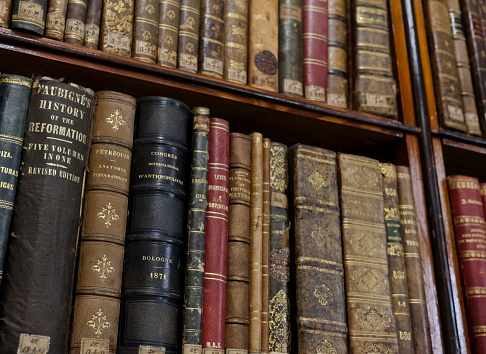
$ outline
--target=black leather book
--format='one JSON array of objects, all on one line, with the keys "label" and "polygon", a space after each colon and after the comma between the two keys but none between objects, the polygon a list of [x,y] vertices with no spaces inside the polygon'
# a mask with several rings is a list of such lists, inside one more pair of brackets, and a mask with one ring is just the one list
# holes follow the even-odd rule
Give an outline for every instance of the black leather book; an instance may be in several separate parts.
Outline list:
[{"label": "black leather book", "polygon": [[48,0],[13,0],[12,7],[12,11],[10,28],[14,30],[29,32],[40,36],[44,35],[47,10]]},{"label": "black leather book", "polygon": [[16,187],[19,173],[19,168],[21,157],[25,125],[28,109],[32,83],[31,79],[23,76],[4,74],[0,76],[0,286],[3,278],[3,268],[5,260],[8,236],[14,207]]},{"label": "black leather book", "polygon": [[0,353],[66,353],[70,318],[74,269],[83,180],[89,142],[89,128],[95,102],[95,96],[92,90],[46,78],[35,80],[33,85],[25,131],[21,167],[15,204],[8,255],[2,287],[0,333]]},{"label": "black leather book", "polygon": [[188,166],[188,132],[192,122],[190,110],[185,104],[169,98],[159,97],[144,97],[138,99],[135,120],[135,128],[129,199],[129,211],[122,288],[122,299],[119,332],[119,354],[154,352],[177,353],[180,342],[179,338],[180,319],[183,294],[186,229],[186,191]]}]

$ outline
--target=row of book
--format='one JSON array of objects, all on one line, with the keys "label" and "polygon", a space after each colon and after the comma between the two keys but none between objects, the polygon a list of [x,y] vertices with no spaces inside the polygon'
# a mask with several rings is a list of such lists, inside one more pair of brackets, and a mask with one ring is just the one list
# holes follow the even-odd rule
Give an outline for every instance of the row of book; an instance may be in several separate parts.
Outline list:
[{"label": "row of book", "polygon": [[[374,159],[298,144],[289,149],[258,134],[231,133],[227,120],[210,117],[209,109],[200,107],[191,111],[183,102],[157,96],[137,98],[111,91],[99,92],[47,78],[32,80],[18,75],[0,75],[0,214],[4,228],[0,237],[2,261],[7,256],[0,298],[0,353],[66,353],[69,333],[69,353],[178,353],[181,347],[184,353],[289,352],[380,352],[431,353],[431,348],[411,178],[408,167],[381,164]],[[84,211],[80,230],[78,220],[82,203]],[[84,165],[89,167],[83,182]],[[77,277],[73,281],[77,257]]]},{"label": "row of book", "polygon": [[[9,0],[1,0],[6,8],[0,25],[22,31],[28,31],[51,38],[140,60],[146,62],[203,74],[241,84],[339,106],[398,119],[396,96],[397,92],[393,66],[388,2],[384,0],[354,0],[352,17],[346,10],[350,5],[348,0],[263,0],[259,1],[239,0],[137,0],[107,0],[103,2],[99,0],[12,0],[11,21],[9,25]],[[353,58],[353,87],[348,90],[348,55]],[[354,34],[348,33],[347,27],[353,28]]]}]

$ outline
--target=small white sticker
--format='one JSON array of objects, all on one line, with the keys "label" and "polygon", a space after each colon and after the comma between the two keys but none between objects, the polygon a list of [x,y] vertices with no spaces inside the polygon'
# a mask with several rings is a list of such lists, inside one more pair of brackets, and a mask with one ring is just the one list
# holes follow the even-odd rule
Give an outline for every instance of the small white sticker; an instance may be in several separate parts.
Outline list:
[{"label": "small white sticker", "polygon": [[366,105],[374,107],[381,107],[386,108],[387,106],[387,100],[386,96],[380,95],[366,93]]},{"label": "small white sticker", "polygon": [[81,343],[81,349],[80,354],[109,354],[109,344],[111,342],[107,339],[85,338],[82,338]]},{"label": "small white sticker", "polygon": [[245,70],[229,69],[228,72],[228,78],[231,80],[233,80],[243,84],[247,84],[247,71]]},{"label": "small white sticker", "polygon": [[297,95],[302,95],[302,82],[295,80],[288,79],[284,79],[284,89],[286,92],[293,93]]},{"label": "small white sticker", "polygon": [[185,67],[189,68],[195,72],[197,72],[197,58],[196,56],[185,53],[181,53],[180,58],[180,67]]},{"label": "small white sticker", "polygon": [[183,347],[183,354],[201,354],[202,352],[202,346],[200,345],[194,345],[184,344]]},{"label": "small white sticker", "polygon": [[305,91],[306,98],[312,100],[320,102],[325,102],[326,100],[325,90],[324,87],[322,87],[315,85],[308,85],[310,86],[306,86]]},{"label": "small white sticker", "polygon": [[146,346],[140,345],[139,349],[138,354],[165,354],[166,350],[165,347]]},{"label": "small white sticker", "polygon": [[345,95],[336,94],[328,93],[328,104],[335,106],[342,107],[346,108],[346,99]]},{"label": "small white sticker", "polygon": [[127,51],[130,51],[130,37],[120,34],[109,31],[107,37],[108,45],[109,45],[120,48]]},{"label": "small white sticker", "polygon": [[46,336],[26,334],[22,333],[20,336],[19,345],[17,350],[17,354],[47,354],[49,350],[50,342],[50,337]]},{"label": "small white sticker", "polygon": [[205,57],[204,60],[203,65],[203,69],[204,71],[208,71],[216,73],[220,75],[223,75],[223,61],[221,61],[217,59]]},{"label": "small white sticker", "polygon": [[159,61],[165,61],[170,63],[175,66],[177,65],[177,52],[164,48],[159,48]]},{"label": "small white sticker", "polygon": [[20,16],[25,16],[29,17],[34,18],[41,21],[43,20],[43,15],[44,9],[43,11],[42,5],[36,3],[25,1],[19,1],[19,10],[18,12]]},{"label": "small white sticker", "polygon": [[454,120],[461,121],[459,122],[464,122],[464,116],[463,112],[461,108],[448,105],[447,108],[449,113],[449,117]]}]

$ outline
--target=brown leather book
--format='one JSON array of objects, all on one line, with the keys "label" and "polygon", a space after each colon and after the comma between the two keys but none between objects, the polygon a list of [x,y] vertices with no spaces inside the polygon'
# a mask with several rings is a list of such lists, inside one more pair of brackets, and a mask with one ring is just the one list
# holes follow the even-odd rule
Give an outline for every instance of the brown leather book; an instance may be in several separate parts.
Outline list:
[{"label": "brown leather book", "polygon": [[155,63],[157,58],[157,45],[159,29],[159,8],[162,1],[156,0],[140,0],[135,3],[135,12],[133,30],[132,57],[135,59],[149,63]]},{"label": "brown leather book", "polygon": [[66,23],[64,37],[64,42],[78,45],[82,46],[84,42],[85,30],[84,26],[86,18],[87,0],[69,0],[68,2],[66,14]]},{"label": "brown leather book", "polygon": [[422,264],[420,254],[420,247],[415,206],[413,197],[412,182],[409,168],[405,166],[396,166],[397,172],[397,182],[401,228],[403,240],[409,300],[413,332],[413,337],[415,353],[426,354],[432,353],[429,324],[426,303]]},{"label": "brown leather book", "polygon": [[328,75],[327,84],[328,88],[327,99],[327,103],[334,106],[347,107],[348,86],[347,71],[347,36],[346,11],[345,0],[329,0],[328,5]]},{"label": "brown leather book", "polygon": [[106,52],[119,55],[125,57],[131,57],[131,47],[133,32],[133,28],[134,0],[104,0],[100,37],[100,49]]},{"label": "brown leather book", "polygon": [[179,28],[181,4],[181,0],[161,0],[160,5],[159,29],[158,40],[158,64],[173,68],[177,68],[177,55]]},{"label": "brown leather book", "polygon": [[250,333],[249,342],[249,352],[261,352],[261,323],[262,301],[262,242],[263,236],[262,231],[263,207],[263,139],[262,134],[254,131],[251,135],[251,218],[250,241],[250,308],[249,329]]},{"label": "brown leather book", "polygon": [[196,73],[198,70],[199,36],[200,26],[200,12],[201,0],[181,0],[181,7],[179,29],[178,52],[178,68],[185,71]]},{"label": "brown leather book", "polygon": [[383,206],[383,196],[381,172],[378,161],[365,157],[340,153],[338,155],[341,187],[340,194],[342,218],[344,264],[346,277],[346,289],[347,313],[349,332],[349,353],[390,352],[394,353],[398,351],[395,321],[392,309],[386,250],[386,233]]},{"label": "brown leather book", "polygon": [[454,44],[454,48],[461,92],[461,96],[465,121],[467,129],[467,133],[472,135],[481,136],[481,131],[479,123],[478,114],[476,107],[476,101],[469,62],[465,33],[461,16],[461,8],[459,4],[459,0],[447,0],[449,11]]},{"label": "brown leather book", "polygon": [[[45,37],[61,41],[63,40],[64,36],[66,20],[66,13],[68,4],[68,0],[49,0],[48,12],[46,18]],[[2,12],[0,8],[0,15]]]},{"label": "brown leather book", "polygon": [[427,32],[432,72],[434,81],[435,94],[441,127],[448,129],[452,129],[464,132],[467,131],[460,94],[461,91],[454,49],[454,45],[447,6],[447,0],[424,0],[424,10],[426,17]]},{"label": "brown leather book", "polygon": [[247,75],[248,67],[247,63],[248,53],[248,12],[249,0],[227,0],[224,19],[225,23],[225,41],[224,47],[225,51],[224,60],[224,79],[233,82],[243,84],[247,84]]},{"label": "brown leather book", "polygon": [[250,189],[251,167],[251,139],[248,135],[237,133],[230,133],[230,162],[229,199],[228,268],[226,311],[225,344],[226,353],[247,353],[249,342],[249,300],[250,266],[250,207],[251,193]]},{"label": "brown leather book", "polygon": [[131,157],[131,150],[133,143],[133,130],[136,98],[121,93],[110,91],[97,92],[98,102],[94,117],[94,128],[87,175],[84,210],[84,218],[79,253],[77,281],[75,289],[75,302],[69,350],[71,354],[90,353],[89,349],[105,350],[105,353],[117,353],[117,342],[126,225]]},{"label": "brown leather book", "polygon": [[0,28],[9,28],[11,12],[11,8],[12,2],[11,0],[0,0]]},{"label": "brown leather book", "polygon": [[224,22],[225,0],[201,0],[201,7],[200,38],[198,62],[199,60],[199,73],[223,79],[224,65]]},{"label": "brown leather book", "polygon": [[249,52],[248,56],[249,64],[249,76],[248,85],[271,91],[278,92],[278,0],[261,0],[259,1],[251,1],[249,9]]},{"label": "brown leather book", "polygon": [[261,340],[261,354],[269,353],[269,264],[270,242],[270,204],[271,200],[270,191],[270,155],[271,141],[267,138],[263,138],[263,157],[262,161],[263,179],[263,208],[262,231],[262,317]]},{"label": "brown leather book", "polygon": [[92,49],[98,49],[99,40],[100,32],[100,26],[103,3],[103,0],[88,0],[88,6],[86,16],[85,28],[84,47]]},{"label": "brown leather book", "polygon": [[381,171],[383,180],[384,213],[387,236],[387,253],[389,278],[393,313],[396,321],[396,329],[399,353],[402,354],[414,354],[414,350],[408,291],[402,238],[400,222],[399,205],[397,193],[397,178],[396,167],[390,163],[381,164]]},{"label": "brown leather book", "polygon": [[[295,285],[293,290],[295,299],[295,311],[297,338],[292,340],[298,342],[298,353],[348,353],[343,260],[340,221],[340,213],[335,152],[315,147],[298,144],[289,149],[289,162],[293,211],[291,219],[293,226],[293,242]],[[279,301],[283,305],[290,300],[281,293]]]}]

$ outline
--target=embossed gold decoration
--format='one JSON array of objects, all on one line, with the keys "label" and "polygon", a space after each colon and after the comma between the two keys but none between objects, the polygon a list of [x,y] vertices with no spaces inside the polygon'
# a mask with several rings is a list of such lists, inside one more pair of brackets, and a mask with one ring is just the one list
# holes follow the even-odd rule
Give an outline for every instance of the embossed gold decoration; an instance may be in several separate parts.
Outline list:
[{"label": "embossed gold decoration", "polygon": [[353,165],[348,167],[348,172],[345,174],[343,174],[343,184],[356,189],[360,190],[364,190],[375,189],[378,185],[380,181],[379,175],[377,174],[376,170],[370,167],[364,166],[359,166]]},{"label": "embossed gold decoration", "polygon": [[278,191],[283,192],[287,188],[288,184],[288,180],[286,150],[283,146],[273,145],[271,147],[270,172],[271,170],[271,187]]},{"label": "embossed gold decoration", "polygon": [[170,19],[174,19],[176,16],[175,12],[173,10],[169,10],[167,13],[167,15]]},{"label": "embossed gold decoration", "polygon": [[167,35],[165,38],[164,42],[168,44],[168,45],[172,45],[174,42],[174,41],[172,37],[173,36]]},{"label": "embossed gold decoration", "polygon": [[149,14],[153,14],[155,10],[154,9],[153,5],[149,4],[146,6],[146,10]]},{"label": "embossed gold decoration", "polygon": [[382,307],[378,305],[365,305],[359,309],[356,314],[356,318],[359,325],[368,331],[376,331],[381,332],[390,327],[391,323],[391,318],[387,311]]},{"label": "embossed gold decoration", "polygon": [[290,306],[290,302],[287,294],[282,289],[270,300],[269,309],[269,348],[271,352],[289,353],[290,345],[290,314],[289,310]]},{"label": "embossed gold decoration", "polygon": [[244,28],[238,27],[234,25],[232,25],[232,34],[235,35],[242,36],[240,37],[246,38],[246,29]]},{"label": "embossed gold decoration", "polygon": [[367,267],[361,267],[354,271],[352,275],[352,279],[360,290],[364,292],[373,293],[377,293],[386,289],[388,282],[384,275],[371,268]]},{"label": "embossed gold decoration", "polygon": [[194,50],[194,45],[192,43],[188,43],[185,48],[186,48],[186,50],[190,53],[192,53]]},{"label": "embossed gold decoration", "polygon": [[116,214],[116,210],[113,207],[110,202],[102,209],[103,210],[96,215],[101,219],[105,220],[104,224],[108,227],[112,226],[112,222],[119,220],[119,216]]},{"label": "embossed gold decoration", "polygon": [[311,234],[312,238],[316,241],[317,245],[321,246],[330,241],[330,235],[332,231],[331,228],[334,226],[327,224],[324,228],[322,227],[316,227],[314,231]]},{"label": "embossed gold decoration", "polygon": [[317,298],[319,303],[323,306],[325,306],[333,302],[335,298],[334,296],[328,287],[324,284],[323,284],[314,289],[314,296]]},{"label": "embossed gold decoration", "polygon": [[231,69],[238,70],[244,70],[245,68],[245,64],[234,60],[230,60],[230,65]]},{"label": "embossed gold decoration", "polygon": [[394,256],[402,256],[404,255],[403,250],[403,245],[401,244],[388,244],[387,247],[387,255]]},{"label": "embossed gold decoration", "polygon": [[394,352],[388,347],[384,344],[380,343],[377,344],[373,343],[367,343],[365,346],[358,349],[358,354],[394,354]]},{"label": "embossed gold decoration", "polygon": [[151,35],[150,31],[146,30],[147,31],[144,31],[143,35],[142,35],[145,41],[147,41],[151,39],[152,39],[152,35]]},{"label": "embossed gold decoration", "polygon": [[386,165],[385,166],[381,166],[381,171],[384,176],[388,178],[396,178],[396,170],[392,167],[394,166]]},{"label": "embossed gold decoration", "polygon": [[95,331],[95,335],[99,338],[99,337],[102,333],[103,328],[104,329],[109,329],[112,325],[106,320],[106,316],[103,316],[103,312],[101,308],[95,313],[97,314],[92,315],[92,320],[88,321],[87,323],[88,327],[92,327]]},{"label": "embossed gold decoration", "polygon": [[360,230],[356,232],[351,238],[350,243],[355,252],[365,255],[369,257],[375,257],[379,255],[384,247],[381,241],[380,237],[373,232]]},{"label": "embossed gold decoration", "polygon": [[317,347],[317,353],[315,354],[338,354],[338,353],[335,347],[329,341],[325,340],[324,341],[320,343]]},{"label": "embossed gold decoration", "polygon": [[191,25],[191,27],[195,25],[195,20],[194,18],[189,16],[186,21],[187,24]]},{"label": "embossed gold decoration", "polygon": [[102,258],[92,267],[94,271],[100,273],[100,278],[105,279],[107,278],[107,275],[112,273],[116,270],[115,269],[112,265],[111,267],[111,262],[107,257],[105,253]]},{"label": "embossed gold decoration", "polygon": [[398,212],[397,208],[384,208],[385,218],[385,220],[399,220]]},{"label": "embossed gold decoration", "polygon": [[322,174],[317,171],[316,172],[309,176],[308,179],[311,183],[316,190],[317,188],[317,190],[325,186],[329,185],[329,181],[326,180]]},{"label": "embossed gold decoration", "polygon": [[110,117],[106,118],[106,121],[111,124],[113,125],[113,129],[117,131],[119,127],[125,125],[126,123],[124,119],[123,120],[123,116],[118,108],[112,113],[111,113]]}]

